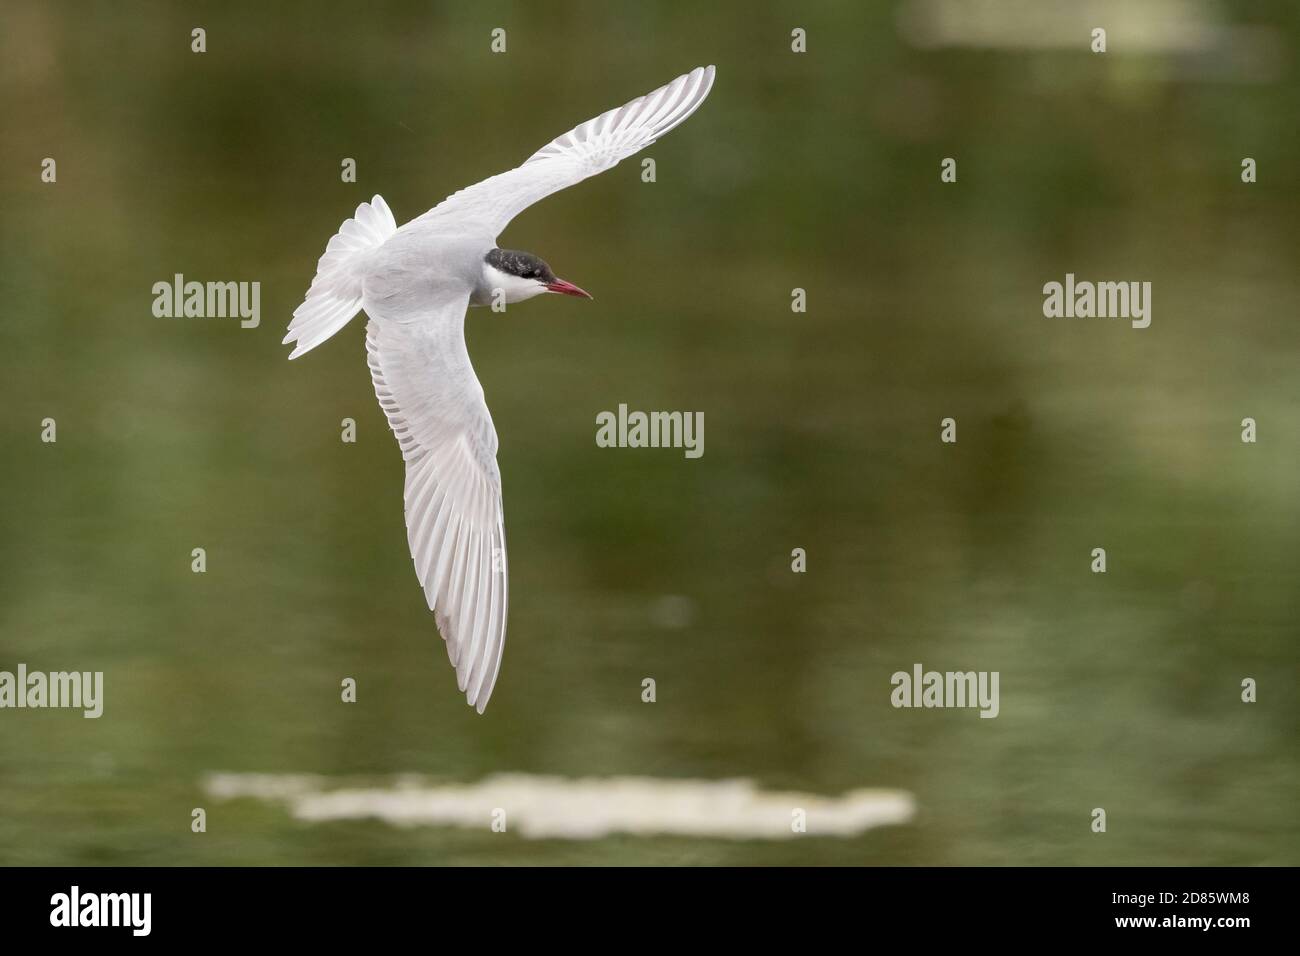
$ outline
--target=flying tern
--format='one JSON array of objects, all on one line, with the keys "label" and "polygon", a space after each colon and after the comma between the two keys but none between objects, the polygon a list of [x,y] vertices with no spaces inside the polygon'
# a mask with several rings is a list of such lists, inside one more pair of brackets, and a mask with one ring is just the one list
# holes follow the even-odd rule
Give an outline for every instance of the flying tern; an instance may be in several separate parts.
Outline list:
[{"label": "flying tern", "polygon": [[508,583],[497,435],[464,342],[464,320],[467,306],[518,303],[546,292],[591,298],[582,288],[557,277],[546,262],[531,253],[497,248],[497,238],[514,217],[540,199],[608,169],[656,141],[695,112],[712,89],[715,70],[712,65],[691,71],[658,89],[575,127],[535,152],[522,165],[462,190],[399,228],[382,196],[361,204],[328,243],[304,302],[295,310],[283,344],[294,343],[291,360],[322,344],[361,311],[367,313],[366,344],[374,391],[400,447],[405,464],[404,504],[408,542],[416,573],[468,703],[483,713],[499,673],[506,630]]}]

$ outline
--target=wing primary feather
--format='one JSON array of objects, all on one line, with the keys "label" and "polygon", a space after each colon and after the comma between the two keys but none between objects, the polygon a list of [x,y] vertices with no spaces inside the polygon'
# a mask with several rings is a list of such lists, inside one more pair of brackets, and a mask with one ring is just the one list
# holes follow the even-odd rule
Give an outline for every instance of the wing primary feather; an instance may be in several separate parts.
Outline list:
[{"label": "wing primary feather", "polygon": [[[463,642],[469,640],[471,625],[471,614],[477,598],[478,582],[477,568],[481,549],[481,534],[473,530],[470,535],[470,544],[467,550],[465,572],[465,582],[461,597],[460,615],[457,624],[458,639]],[[461,648],[467,652],[465,658],[458,662],[457,673],[459,690],[463,693],[467,690],[469,668],[473,660],[472,644]]]},{"label": "wing primary feather", "polygon": [[463,520],[458,519],[453,547],[453,558],[447,585],[447,596],[443,612],[446,628],[442,631],[448,647],[449,657],[454,668],[458,670],[462,648],[458,629],[459,615],[463,593],[466,550],[468,546],[468,529]]},{"label": "wing primary feather", "polygon": [[428,505],[429,509],[434,515],[427,527],[420,555],[416,562],[418,571],[422,571],[420,582],[425,591],[428,604],[432,608],[436,607],[435,599],[437,594],[438,579],[435,575],[437,560],[441,553],[451,512],[444,491],[439,489]]},{"label": "wing primary feather", "polygon": [[479,588],[476,603],[473,644],[471,648],[469,682],[469,703],[472,705],[477,697],[476,681],[480,683],[487,654],[486,643],[490,636],[490,620],[492,576],[492,550],[495,536],[490,532],[482,536],[479,572]]},{"label": "wing primary feather", "polygon": [[499,590],[500,598],[500,613],[490,668],[490,675],[476,705],[479,713],[483,712],[495,686],[499,673],[504,651],[506,624],[508,620],[509,591],[508,578],[508,563],[503,524],[499,524],[497,530],[501,559]]},{"label": "wing primary feather", "polygon": [[498,555],[504,556],[504,548],[498,544],[499,538],[495,533],[492,539],[492,559],[489,569],[491,587],[485,650],[477,680],[473,688],[475,706],[484,706],[491,695],[503,641],[501,631],[503,607],[502,582],[504,575],[504,565],[498,571],[496,559]]}]

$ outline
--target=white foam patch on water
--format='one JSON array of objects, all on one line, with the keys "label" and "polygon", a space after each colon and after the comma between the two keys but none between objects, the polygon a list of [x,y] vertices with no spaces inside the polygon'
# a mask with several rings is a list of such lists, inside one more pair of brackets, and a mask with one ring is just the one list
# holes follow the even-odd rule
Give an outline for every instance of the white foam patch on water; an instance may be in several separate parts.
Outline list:
[{"label": "white foam patch on water", "polygon": [[[203,782],[206,793],[219,799],[252,798],[284,804],[296,819],[313,822],[376,819],[398,826],[453,826],[487,831],[504,810],[507,831],[536,839],[594,839],[612,834],[665,835],[735,839],[785,839],[803,836],[851,837],[876,827],[907,823],[915,815],[915,803],[909,792],[861,788],[834,798],[799,792],[761,791],[752,781],[741,779],[715,781],[640,777],[570,778],[521,774],[494,775],[474,784],[438,783],[415,777],[399,777],[386,785],[342,786],[316,775],[222,774],[211,775]],[[797,832],[792,825],[802,809],[807,832]]]}]

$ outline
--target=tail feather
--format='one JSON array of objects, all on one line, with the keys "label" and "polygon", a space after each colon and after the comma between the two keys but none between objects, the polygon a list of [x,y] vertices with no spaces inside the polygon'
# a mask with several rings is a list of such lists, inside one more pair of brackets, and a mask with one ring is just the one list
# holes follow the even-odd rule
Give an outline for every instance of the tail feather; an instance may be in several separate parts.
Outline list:
[{"label": "tail feather", "polygon": [[353,218],[347,219],[328,243],[304,302],[295,311],[283,344],[296,343],[288,358],[294,359],[322,343],[346,325],[361,309],[365,260],[397,230],[394,217],[382,197],[376,194],[370,202],[359,205]]}]

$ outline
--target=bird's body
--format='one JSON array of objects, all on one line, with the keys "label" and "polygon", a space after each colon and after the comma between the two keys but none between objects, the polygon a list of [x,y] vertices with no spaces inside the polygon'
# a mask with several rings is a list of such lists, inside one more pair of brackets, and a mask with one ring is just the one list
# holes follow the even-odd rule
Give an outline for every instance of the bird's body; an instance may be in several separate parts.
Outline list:
[{"label": "bird's body", "polygon": [[368,360],[376,395],[401,448],[406,467],[405,506],[408,542],[418,577],[468,701],[482,713],[496,681],[505,637],[508,590],[500,475],[496,464],[497,435],[464,342],[464,313],[470,305],[514,304],[547,292],[591,298],[576,286],[557,278],[546,263],[532,254],[497,248],[497,237],[515,215],[543,197],[605,170],[648,145],[693,113],[709,93],[715,72],[712,66],[692,71],[657,90],[583,124],[551,142],[518,167],[455,193],[430,211],[399,228],[381,196],[361,204],[328,245],[305,301],[295,312],[285,342],[294,342],[293,359],[326,340],[363,309],[369,318],[366,330]]}]

